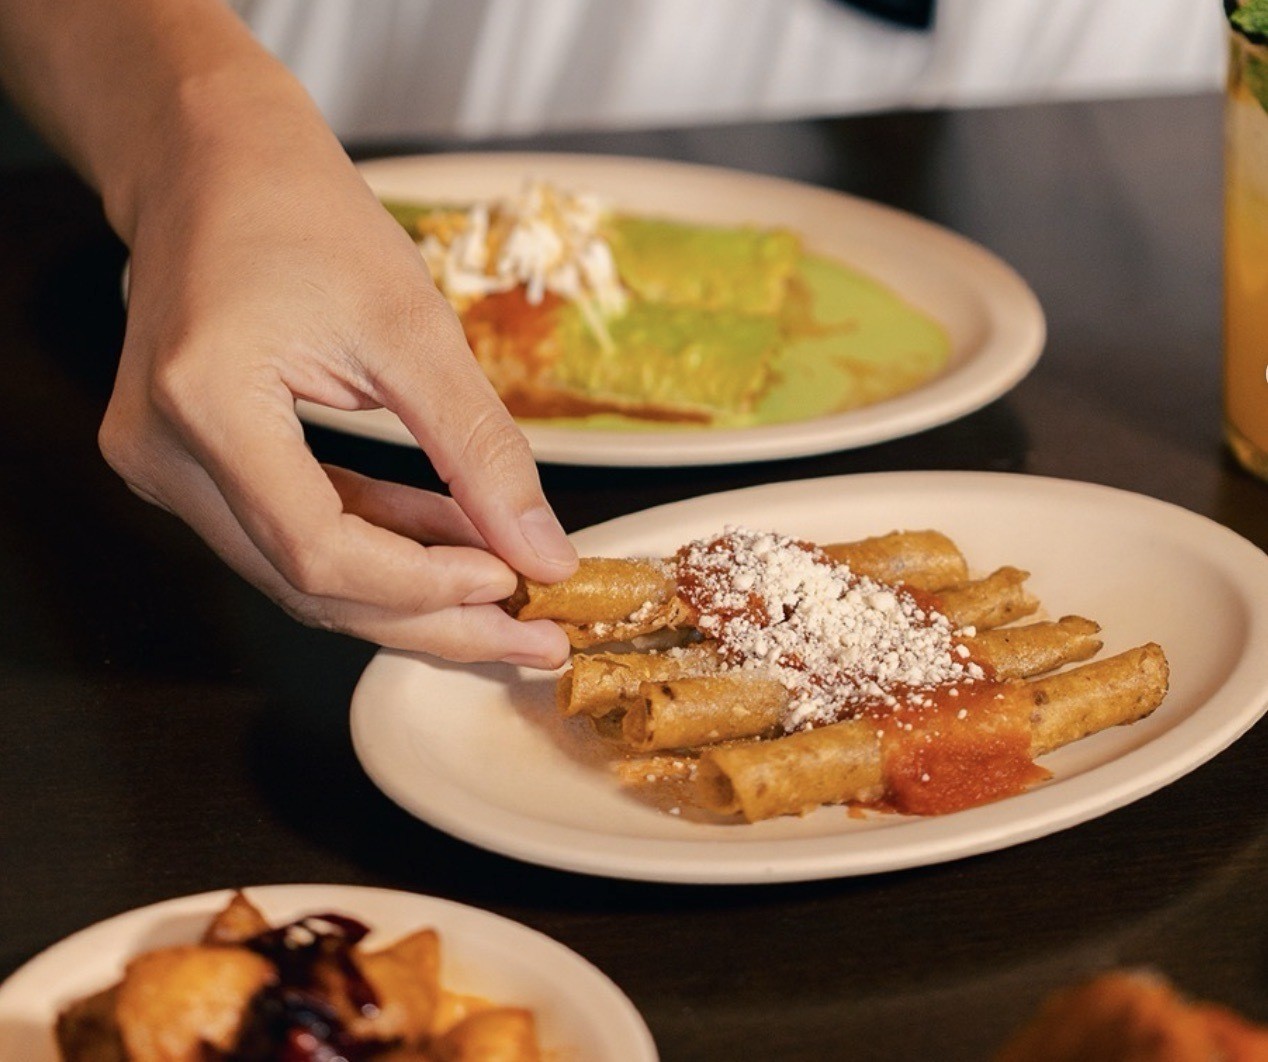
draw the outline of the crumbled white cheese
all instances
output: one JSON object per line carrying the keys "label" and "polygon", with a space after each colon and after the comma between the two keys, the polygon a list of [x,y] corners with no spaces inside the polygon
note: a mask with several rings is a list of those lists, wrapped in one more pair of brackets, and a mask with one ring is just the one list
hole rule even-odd
{"label": "crumbled white cheese", "polygon": [[819,550],[775,533],[728,526],[721,537],[689,543],[677,556],[679,591],[700,613],[699,628],[718,640],[725,668],[760,669],[774,676],[791,693],[783,729],[805,729],[839,720],[870,703],[895,704],[898,690],[916,707],[934,703],[919,691],[984,676],[980,667],[963,659],[953,638],[955,631],[948,617],[918,604],[912,594],[856,574]]}
{"label": "crumbled white cheese", "polygon": [[448,218],[442,232],[428,232],[417,244],[438,286],[445,295],[458,304],[523,285],[528,302],[538,305],[548,291],[579,305],[592,326],[624,311],[628,301],[610,247],[600,231],[605,208],[597,197],[566,192],[542,181],[528,182],[518,195],[472,206],[458,219]]}

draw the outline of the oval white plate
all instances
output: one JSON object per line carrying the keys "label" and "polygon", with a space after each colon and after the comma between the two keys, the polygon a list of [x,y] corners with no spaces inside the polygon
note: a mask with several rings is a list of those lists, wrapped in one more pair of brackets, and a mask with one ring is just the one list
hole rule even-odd
{"label": "oval white plate", "polygon": [[[598,194],[623,211],[709,223],[783,226],[800,233],[809,250],[832,256],[873,276],[943,324],[953,344],[951,364],[941,375],[915,390],[869,407],[807,421],[742,429],[682,431],[580,429],[527,423],[523,427],[538,460],[572,465],[651,466],[733,463],[802,456],[863,446],[924,430],[968,414],[1004,394],[1026,375],[1041,353],[1045,335],[1043,312],[1031,290],[1010,267],[976,244],[945,229],[905,213],[841,193],[788,180],[699,165],[634,158],[554,154],[453,154],[379,159],[360,164],[361,172],[380,197],[408,201],[470,201],[513,193],[530,176]],[[386,410],[348,412],[300,402],[300,416],[310,423],[384,441],[417,445],[398,419]]]}
{"label": "oval white plate", "polygon": [[874,814],[860,819],[839,806],[751,825],[701,824],[658,812],[629,797],[593,759],[553,709],[553,676],[499,665],[459,666],[386,650],[373,659],[354,693],[351,723],[356,752],[372,779],[394,800],[421,819],[475,844],[532,862],[607,876],[681,882],[764,882],[845,876],[938,862],[1011,845],[1074,825],[1140,798],[1200,765],[1243,733],[1268,706],[1268,555],[1226,528],[1171,504],[1100,486],[1026,476],[985,473],[888,473],[792,482],[702,497],[621,518],[574,535],[579,551],[591,555],[667,555],[684,542],[734,522],[818,541],[845,540],[905,528],[939,528],[956,539],[975,571],[1012,563],[1033,573],[1029,584],[1052,616],[1076,613],[1101,622],[1106,655],[1152,640],[1163,644],[1171,664],[1171,690],[1163,705],[1145,721],[1089,737],[1042,759],[1054,778],[1038,789],[983,807],[933,819]]}
{"label": "oval white plate", "polygon": [[[550,1058],[557,1061],[654,1062],[658,1056],[648,1029],[630,1002],[604,974],[566,947],[514,921],[465,905],[410,893],[366,887],[323,885],[275,885],[246,888],[247,895],[275,925],[306,914],[334,911],[354,916],[372,927],[369,945],[383,944],[422,927],[435,927],[441,935],[443,985],[501,1003],[527,1006],[535,1012],[540,1039]],[[212,916],[226,904],[231,892],[217,891],[162,902],[113,917],[70,936],[32,959],[0,986],[0,1058],[37,1062],[57,1062],[52,1027],[58,1012],[71,1001],[117,981],[128,959],[146,949],[196,941]]]}

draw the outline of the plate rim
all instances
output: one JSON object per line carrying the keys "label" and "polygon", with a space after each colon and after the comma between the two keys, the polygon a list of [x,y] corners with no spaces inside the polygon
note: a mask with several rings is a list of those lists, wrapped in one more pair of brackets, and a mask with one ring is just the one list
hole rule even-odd
{"label": "plate rim", "polygon": [[[1052,785],[954,815],[912,820],[914,839],[860,855],[847,838],[778,838],[747,843],[728,854],[720,843],[707,862],[698,858],[703,839],[642,838],[600,833],[514,813],[489,804],[446,779],[429,778],[429,792],[443,795],[424,803],[380,768],[367,701],[383,670],[429,663],[425,656],[383,649],[367,665],[351,699],[350,728],[355,753],[371,780],[395,803],[430,825],[462,840],[523,861],[602,877],[687,884],[739,884],[817,880],[857,876],[940,863],[1020,844],[1108,814],[1166,786],[1209,761],[1233,743],[1268,711],[1268,688],[1249,665],[1256,645],[1268,650],[1268,613],[1249,615],[1245,649],[1222,678],[1217,690],[1177,724],[1138,747]],[[620,532],[623,524],[655,513],[672,519],[673,511],[705,499],[754,497],[831,485],[917,484],[933,479],[963,488],[1025,487],[1110,497],[1122,504],[1169,514],[1197,533],[1222,541],[1215,555],[1225,569],[1237,560],[1241,578],[1258,585],[1268,601],[1268,554],[1220,523],[1175,503],[1120,488],[1088,482],[1016,473],[946,471],[906,471],[847,475],[773,483],[707,494],[621,516],[577,532],[584,545],[586,535]],[[1236,700],[1237,710],[1225,709],[1212,726],[1207,705]],[[974,826],[968,844],[951,825],[971,816]],[[1041,810],[1016,824],[1016,808],[1038,803]],[[507,821],[534,826],[531,833],[498,826]],[[1148,771],[1121,771],[1135,761],[1148,761]],[[1064,799],[1045,811],[1052,791],[1058,787]],[[696,852],[696,862],[678,861],[674,853]],[[822,850],[835,841],[837,856],[826,859]],[[1122,775],[1107,785],[1105,773]],[[468,816],[477,807],[486,820]]]}
{"label": "plate rim", "polygon": [[[506,939],[507,948],[530,946],[566,965],[588,986],[588,1005],[599,1007],[597,1027],[612,1029],[615,1040],[607,1046],[619,1049],[621,1062],[659,1062],[658,1049],[643,1016],[615,981],[584,956],[547,934],[514,919],[457,900],[389,887],[348,884],[304,882],[248,885],[240,888],[251,900],[292,910],[338,909],[356,917],[376,902],[419,906],[419,928],[432,927],[440,931],[443,949],[446,935],[445,918],[450,921],[449,936],[480,929]],[[73,932],[38,952],[0,983],[0,1028],[20,1015],[8,1009],[11,1000],[29,991],[27,985],[92,943],[95,937],[121,931],[133,924],[140,927],[169,915],[211,914],[225,904],[237,889],[221,888],[156,901],[113,914]],[[549,1049],[570,1052],[570,1045],[562,1044]],[[379,929],[371,924],[372,937]]]}
{"label": "plate rim", "polygon": [[[1029,374],[1043,353],[1047,337],[1046,319],[1037,295],[1017,270],[980,243],[914,213],[846,192],[796,179],[702,163],[617,154],[562,152],[489,151],[391,155],[360,160],[357,167],[373,189],[375,177],[412,167],[444,166],[496,168],[521,173],[543,168],[630,167],[711,180],[776,196],[793,196],[874,217],[910,239],[918,239],[941,256],[955,257],[964,290],[978,302],[988,328],[983,342],[960,363],[913,390],[858,409],[797,422],[695,433],[579,429],[520,422],[535,457],[543,463],[592,467],[687,467],[797,458],[857,448],[914,434],[966,416],[1007,393]],[[417,445],[401,423],[387,411],[344,411],[301,400],[296,405],[302,421],[319,427],[405,446]]]}

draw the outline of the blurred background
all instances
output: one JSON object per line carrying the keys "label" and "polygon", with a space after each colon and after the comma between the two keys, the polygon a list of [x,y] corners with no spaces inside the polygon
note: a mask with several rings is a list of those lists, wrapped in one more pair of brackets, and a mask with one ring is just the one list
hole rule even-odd
{"label": "blurred background", "polygon": [[[1219,89],[1225,68],[1221,0],[373,0],[227,0],[265,45],[298,75],[344,142],[364,144],[438,137],[467,139],[845,114],[869,111],[1204,92]],[[0,95],[0,162],[10,166],[49,161],[47,150]]]}
{"label": "blurred background", "polygon": [[347,140],[406,139],[415,136],[491,137],[529,133],[809,116],[884,109],[997,104],[1023,101],[1195,92],[1218,88],[1223,66],[1223,12],[1220,0],[659,0],[239,0],[231,0],[258,37],[301,78],[339,135]]}

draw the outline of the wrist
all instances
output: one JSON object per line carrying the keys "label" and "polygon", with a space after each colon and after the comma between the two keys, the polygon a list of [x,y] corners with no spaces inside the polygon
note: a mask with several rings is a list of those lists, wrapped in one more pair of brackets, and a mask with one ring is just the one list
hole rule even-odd
{"label": "wrist", "polygon": [[260,53],[180,76],[141,119],[140,138],[117,152],[97,174],[107,218],[125,243],[132,246],[145,219],[156,216],[178,223],[180,217],[195,209],[203,196],[218,189],[228,194],[242,183],[261,180],[266,172],[342,151],[306,92],[281,64],[266,54]]}

